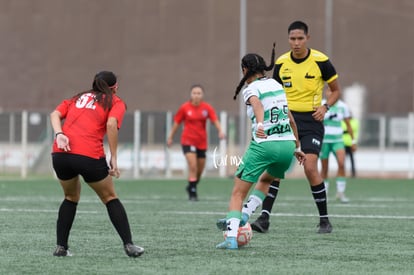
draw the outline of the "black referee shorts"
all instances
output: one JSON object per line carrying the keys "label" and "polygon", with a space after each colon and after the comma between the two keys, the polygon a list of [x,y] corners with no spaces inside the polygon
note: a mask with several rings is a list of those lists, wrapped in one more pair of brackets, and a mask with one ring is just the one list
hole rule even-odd
{"label": "black referee shorts", "polygon": [[321,152],[322,143],[324,135],[324,127],[323,122],[315,120],[312,116],[313,112],[297,112],[291,111],[297,125],[299,138],[301,146],[302,151],[305,153],[312,153],[317,155]]}
{"label": "black referee shorts", "polygon": [[80,175],[82,176],[85,182],[90,183],[99,181],[107,177],[109,173],[109,168],[106,159],[103,157],[99,159],[96,159],[85,156],[75,154],[65,153],[52,153],[52,164],[57,176],[61,180],[68,180]]}

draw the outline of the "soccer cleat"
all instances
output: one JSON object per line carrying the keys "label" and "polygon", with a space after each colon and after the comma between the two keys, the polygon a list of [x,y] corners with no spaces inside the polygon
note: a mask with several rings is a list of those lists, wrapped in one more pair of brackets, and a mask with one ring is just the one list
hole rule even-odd
{"label": "soccer cleat", "polygon": [[195,190],[191,190],[190,186],[188,184],[186,187],[187,194],[188,192],[189,200],[192,201],[198,201],[198,199],[197,192]]}
{"label": "soccer cleat", "polygon": [[218,219],[216,223],[217,228],[222,231],[226,231],[227,229],[227,222],[226,218],[221,218],[223,219]]}
{"label": "soccer cleat", "polygon": [[144,252],[144,248],[138,246],[133,244],[127,244],[123,246],[126,253],[129,257],[137,257],[141,256]]}
{"label": "soccer cleat", "polygon": [[189,198],[190,201],[198,201],[198,198],[197,193],[194,193],[190,195]]}
{"label": "soccer cleat", "polygon": [[337,200],[338,200],[342,203],[348,203],[349,201],[349,200],[345,195],[344,193],[338,192],[336,195]]}
{"label": "soccer cleat", "polygon": [[251,223],[251,228],[255,231],[260,233],[264,233],[268,232],[268,230],[270,225],[269,218],[267,218],[261,215],[261,216],[258,217],[254,223]]}
{"label": "soccer cleat", "polygon": [[53,251],[53,256],[61,257],[68,256],[72,256],[72,255],[68,249],[65,249],[65,247],[60,245],[57,245],[57,246],[54,252]]}
{"label": "soccer cleat", "polygon": [[322,234],[331,233],[333,228],[329,221],[330,220],[326,218],[322,218],[324,219],[321,219],[319,224],[318,226],[319,228],[317,233]]}
{"label": "soccer cleat", "polygon": [[[217,228],[222,231],[226,231],[227,229],[227,222],[226,218],[221,218],[223,219],[218,219],[216,223]],[[242,213],[242,217],[240,221],[239,227],[245,226],[247,222],[249,218],[249,217],[246,213]]]}
{"label": "soccer cleat", "polygon": [[216,248],[221,249],[227,249],[234,250],[238,249],[238,245],[236,237],[227,237],[224,242],[221,243],[216,246]]}

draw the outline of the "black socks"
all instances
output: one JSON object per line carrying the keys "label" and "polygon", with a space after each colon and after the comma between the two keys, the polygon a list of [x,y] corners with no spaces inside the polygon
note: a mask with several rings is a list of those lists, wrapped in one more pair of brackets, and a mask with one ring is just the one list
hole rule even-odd
{"label": "black socks", "polygon": [[57,225],[56,229],[57,241],[57,245],[61,245],[62,246],[66,249],[68,249],[68,240],[70,231],[76,214],[77,203],[64,199],[60,206],[58,214]]}
{"label": "black socks", "polygon": [[113,199],[106,204],[108,214],[112,223],[122,240],[124,244],[124,245],[129,243],[132,244],[132,239],[129,222],[127,216],[126,212],[122,204],[119,199]]}
{"label": "black socks", "polygon": [[271,184],[267,195],[263,202],[261,216],[265,218],[269,218],[269,214],[271,213],[274,202],[276,199],[279,189],[280,182],[275,180],[271,183]]}
{"label": "black socks", "polygon": [[317,206],[319,212],[320,218],[328,218],[327,207],[326,192],[324,182],[322,182],[322,183],[316,186],[311,186],[311,189],[314,200]]}

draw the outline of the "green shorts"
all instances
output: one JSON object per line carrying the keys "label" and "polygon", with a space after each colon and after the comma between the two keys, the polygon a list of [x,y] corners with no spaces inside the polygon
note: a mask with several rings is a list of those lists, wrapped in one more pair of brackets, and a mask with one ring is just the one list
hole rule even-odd
{"label": "green shorts", "polygon": [[257,143],[258,142],[252,140],[242,159],[242,161],[237,170],[235,176],[247,182],[256,183],[263,172],[266,171],[274,177],[283,179],[287,170],[290,166],[292,159],[294,155],[294,151],[296,146],[294,141],[288,140],[290,141],[273,141]]}
{"label": "green shorts", "polygon": [[345,147],[343,142],[335,142],[333,143],[323,143],[322,146],[320,155],[320,159],[328,159],[331,152],[336,156],[336,152],[339,150],[345,150]]}

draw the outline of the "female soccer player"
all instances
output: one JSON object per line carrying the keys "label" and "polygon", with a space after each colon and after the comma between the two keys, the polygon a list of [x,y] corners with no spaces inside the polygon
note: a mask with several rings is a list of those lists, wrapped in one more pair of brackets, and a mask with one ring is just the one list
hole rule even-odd
{"label": "female soccer player", "polygon": [[[63,100],[50,115],[51,123],[56,136],[53,146],[52,160],[54,169],[64,192],[64,199],[60,206],[57,221],[57,246],[53,256],[71,256],[68,244],[69,234],[75,217],[77,205],[80,199],[81,184],[80,177],[94,190],[106,207],[111,221],[123,241],[124,249],[128,257],[138,257],[144,253],[144,249],[133,244],[129,223],[126,212],[115,191],[112,176],[117,178],[121,175],[117,165],[117,154],[118,130],[121,126],[126,107],[125,103],[116,95],[118,88],[117,78],[111,71],[101,71],[95,75],[91,89],[80,93],[69,99]],[[107,134],[110,153],[109,168],[106,159],[103,144],[103,137]]]}
{"label": "female soccer player", "polygon": [[197,185],[199,182],[205,166],[207,143],[206,122],[208,118],[217,129],[219,138],[221,139],[225,138],[225,134],[222,132],[221,127],[214,108],[209,104],[203,101],[204,88],[200,85],[196,84],[191,87],[191,99],[180,106],[180,107],[174,117],[174,123],[167,139],[167,145],[170,146],[173,142],[173,137],[182,122],[184,124],[184,128],[182,132],[181,141],[182,149],[186,159],[189,171],[188,172],[188,183],[186,190],[189,196],[189,200],[194,201],[198,201],[197,190]]}
{"label": "female soccer player", "polygon": [[[252,140],[235,174],[234,185],[229,205],[229,211],[226,218],[218,221],[217,226],[221,229],[226,231],[227,236],[224,242],[220,243],[215,247],[223,249],[238,249],[237,236],[239,225],[244,225],[255,209],[261,205],[273,180],[283,178],[292,161],[294,154],[301,165],[305,161],[305,155],[301,150],[299,144],[296,125],[288,107],[285,93],[281,85],[274,80],[266,77],[264,72],[272,69],[274,65],[274,49],[273,47],[271,65],[267,66],[261,56],[256,54],[248,54],[244,56],[241,62],[242,71],[244,76],[236,89],[235,99],[243,86],[247,83],[247,87],[242,91],[243,99],[247,106],[247,115],[251,118],[252,126]],[[243,203],[252,185],[257,183],[244,207]]]}
{"label": "female soccer player", "polygon": [[[329,163],[329,157],[331,152],[334,155],[337,162],[337,166],[338,168],[335,180],[337,192],[336,197],[341,203],[348,203],[349,199],[345,195],[346,184],[345,169],[345,160],[346,154],[343,136],[342,122],[344,122],[352,141],[354,141],[354,134],[350,122],[350,118],[351,116],[348,105],[343,101],[340,98],[335,104],[331,106],[329,110],[325,115],[323,123],[324,123],[324,135],[320,157],[321,161],[321,175],[325,184],[326,193],[328,193],[329,179],[328,181]],[[329,87],[326,91],[326,96],[329,97],[332,93]],[[353,143],[353,151],[357,148]],[[325,103],[325,98],[321,103]]]}

